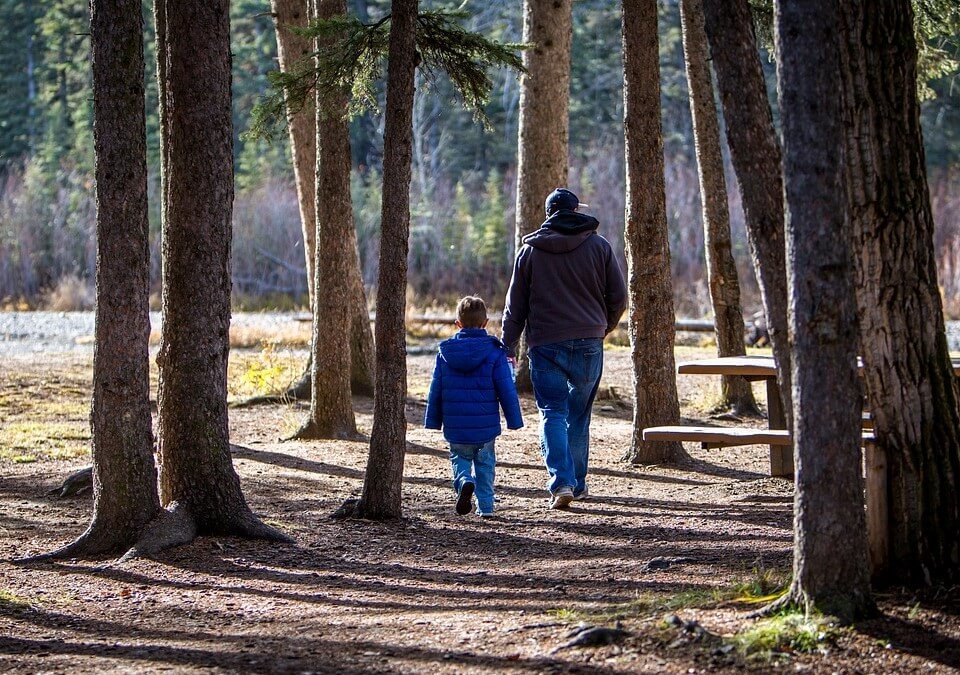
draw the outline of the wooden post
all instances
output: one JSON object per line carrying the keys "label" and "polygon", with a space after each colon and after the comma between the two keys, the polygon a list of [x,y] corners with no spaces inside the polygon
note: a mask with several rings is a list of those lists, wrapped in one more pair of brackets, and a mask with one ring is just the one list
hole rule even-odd
{"label": "wooden post", "polygon": [[865,486],[866,518],[872,576],[876,579],[885,573],[888,562],[889,543],[887,485],[887,464],[885,452],[875,442],[869,441],[864,444]]}
{"label": "wooden post", "polygon": [[[768,417],[768,428],[773,429],[785,429],[787,426],[776,377],[765,379],[766,386]],[[771,476],[778,477],[790,477],[794,474],[793,453],[793,446],[779,446],[771,445],[769,449],[771,470]]]}

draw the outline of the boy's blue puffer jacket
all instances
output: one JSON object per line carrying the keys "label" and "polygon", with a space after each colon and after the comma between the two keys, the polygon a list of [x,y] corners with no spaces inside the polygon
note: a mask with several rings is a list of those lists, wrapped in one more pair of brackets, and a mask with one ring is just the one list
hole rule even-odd
{"label": "boy's blue puffer jacket", "polygon": [[523,425],[521,412],[505,349],[501,341],[481,328],[468,328],[460,331],[452,338],[441,343],[429,392],[424,427],[431,429],[443,429],[446,440],[452,443],[481,444],[491,441],[501,433],[499,408],[502,406],[508,429],[520,429]]}

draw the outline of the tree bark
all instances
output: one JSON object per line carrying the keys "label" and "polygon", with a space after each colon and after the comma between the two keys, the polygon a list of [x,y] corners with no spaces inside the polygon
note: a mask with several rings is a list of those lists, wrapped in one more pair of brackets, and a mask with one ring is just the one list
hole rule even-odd
{"label": "tree bark", "polygon": [[92,0],[90,26],[92,59],[97,227],[97,295],[92,409],[91,413],[94,511],[90,526],[76,541],[49,555],[53,557],[91,555],[125,551],[137,541],[143,529],[160,511],[151,426],[149,364],[149,252],[142,18],[140,0]]}
{"label": "tree bark", "polygon": [[788,428],[792,428],[790,355],[787,328],[787,294],[784,234],[783,190],[780,147],[774,127],[759,56],[751,11],[747,0],[703,0],[705,26],[722,101],[729,148],[741,195],[751,256],[758,281],[777,367],[781,398]]}
{"label": "tree bark", "polygon": [[[315,278],[314,270],[316,245],[315,174],[317,169],[316,116],[315,101],[308,96],[303,106],[299,111],[288,110],[287,119],[294,173],[301,219],[310,308],[314,308]],[[313,40],[296,33],[293,29],[305,27],[313,15],[313,0],[270,0],[277,38],[277,50],[280,70],[285,73],[293,70],[315,51]]]}
{"label": "tree bark", "polygon": [[[568,177],[568,150],[571,48],[572,44],[572,0],[523,0],[523,42],[534,46],[523,52],[523,64],[526,69],[520,80],[520,112],[519,116],[515,248],[519,252],[523,237],[539,228],[545,219],[544,200],[555,188],[566,186]],[[523,392],[532,391],[525,343],[523,339],[517,349],[517,389]]]}
{"label": "tree bark", "polygon": [[[317,228],[318,224],[316,215],[317,125],[314,99],[308,99],[308,103],[295,114],[289,114],[288,124],[302,225],[311,312],[314,307],[316,291],[315,268]],[[352,317],[348,333],[351,348],[350,381],[352,392],[358,395],[372,395],[374,384],[374,361],[373,334],[370,324],[366,296],[361,276],[356,234],[352,221],[350,231],[344,233],[353,255],[345,260],[344,274],[349,283],[349,295],[340,301],[348,303]],[[279,61],[282,72],[289,72],[296,67],[297,62],[314,52],[313,41],[296,34],[291,28],[306,25],[312,14],[312,0],[271,0],[277,36]],[[314,358],[312,353],[303,378],[285,393],[288,398],[312,398],[311,382]]]}
{"label": "tree bark", "polygon": [[[350,335],[351,328],[349,262],[356,254],[349,235],[354,229],[350,184],[351,156],[348,124],[346,120],[348,100],[344,91],[335,101],[316,101],[317,189],[316,203],[321,207],[317,210],[314,306],[312,346],[311,406],[308,420],[296,435],[300,438],[348,438],[356,435],[356,425],[350,390],[351,340],[343,338]],[[318,0],[318,18],[325,19],[346,14],[346,0]]]}
{"label": "tree bark", "polygon": [[674,352],[675,322],[670,273],[670,259],[666,215],[661,117],[657,2],[653,0],[623,0],[624,113],[626,157],[626,232],[629,297],[629,330],[633,363],[635,396],[632,443],[626,458],[635,463],[654,463],[675,461],[686,456],[681,443],[643,441],[642,432],[645,427],[679,424],[679,405],[676,386]]}
{"label": "tree bark", "polygon": [[159,82],[164,101],[165,207],[166,218],[163,231],[163,321],[158,365],[160,369],[159,408],[160,499],[167,508],[172,540],[180,542],[196,533],[286,539],[281,533],[259,521],[246,504],[230,456],[226,399],[226,375],[230,313],[230,255],[233,185],[229,3],[225,0],[195,3],[184,0],[162,0],[165,32],[165,79]]}
{"label": "tree bark", "polygon": [[947,347],[934,251],[934,234],[917,97],[917,56],[912,7],[908,0],[885,0],[875,3],[856,0],[842,4],[846,168],[855,245],[860,252],[856,266],[861,345],[868,405],[873,415],[876,441],[888,462],[889,569],[877,571],[888,580],[915,586],[956,583],[960,576],[960,422],[956,387]]}
{"label": "tree bark", "polygon": [[795,504],[794,577],[788,597],[809,612],[814,609],[848,622],[872,612],[860,444],[861,402],[857,371],[857,329],[853,255],[849,228],[842,158],[838,150],[842,145],[839,50],[839,8],[835,0],[780,0],[776,14],[778,86],[782,122],[789,287],[791,291],[789,325],[791,336],[796,489]]}
{"label": "tree bark", "polygon": [[369,454],[362,494],[354,512],[358,517],[378,520],[398,518],[402,515],[401,495],[406,439],[405,401],[406,390],[405,310],[410,209],[410,191],[412,156],[412,116],[415,89],[414,80],[417,63],[416,38],[418,0],[392,0],[389,42],[384,142],[383,191],[377,301],[376,344],[376,387],[374,399],[374,417]]}
{"label": "tree bark", "polygon": [[[709,61],[709,51],[704,24],[702,0],[681,0],[680,5],[684,52],[700,187],[708,281],[714,313],[718,351],[720,357],[745,355],[744,340],[744,327],[737,270],[732,252],[729,213],[718,120]],[[750,383],[742,377],[722,376],[720,408],[732,408],[736,413],[756,414],[758,410]]]}

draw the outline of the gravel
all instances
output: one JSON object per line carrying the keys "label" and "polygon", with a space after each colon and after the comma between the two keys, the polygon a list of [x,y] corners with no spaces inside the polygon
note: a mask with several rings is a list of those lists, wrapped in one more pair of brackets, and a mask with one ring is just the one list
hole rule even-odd
{"label": "gravel", "polygon": [[[0,355],[78,352],[92,352],[94,344],[95,312],[59,312],[37,311],[33,312],[0,312]],[[247,312],[233,314],[232,325],[241,328],[254,328],[266,331],[280,328],[285,324],[297,322],[302,314],[294,312]],[[160,312],[150,312],[152,331],[159,331],[161,323]]]}
{"label": "gravel", "polygon": [[[43,353],[81,352],[93,350],[95,318],[94,312],[37,312],[0,312],[0,355]],[[297,322],[304,315],[293,312],[244,312],[234,314],[232,320],[233,327],[256,329],[266,332],[274,328],[278,330],[286,324]],[[945,327],[950,350],[960,350],[960,321],[949,321]],[[151,312],[151,323],[153,331],[160,331],[160,312]],[[430,352],[435,348],[430,344]]]}

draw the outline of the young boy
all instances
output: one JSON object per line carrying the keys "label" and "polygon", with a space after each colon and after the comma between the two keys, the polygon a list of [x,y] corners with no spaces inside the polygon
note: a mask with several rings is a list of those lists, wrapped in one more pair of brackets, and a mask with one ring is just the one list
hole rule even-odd
{"label": "young boy", "polygon": [[450,443],[450,456],[453,472],[453,485],[457,494],[456,511],[460,516],[469,513],[472,507],[472,497],[476,492],[478,516],[492,516],[494,509],[495,439],[501,433],[500,412],[502,406],[508,429],[518,429],[524,426],[511,369],[503,343],[486,332],[487,316],[485,304],[480,297],[467,296],[458,302],[456,326],[461,330],[453,337],[441,343],[429,392],[425,418],[425,428],[443,430],[445,439]]}

